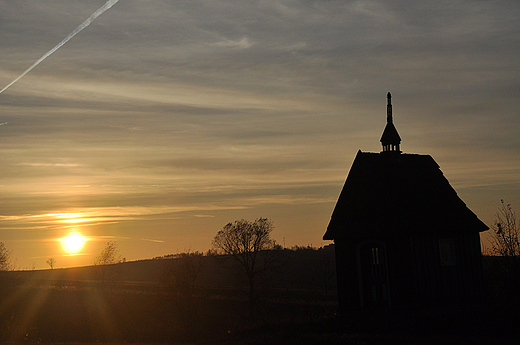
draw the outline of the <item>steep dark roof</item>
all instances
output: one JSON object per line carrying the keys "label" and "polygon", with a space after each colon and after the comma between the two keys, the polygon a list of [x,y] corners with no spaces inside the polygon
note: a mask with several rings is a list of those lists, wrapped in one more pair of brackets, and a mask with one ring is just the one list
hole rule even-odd
{"label": "steep dark roof", "polygon": [[458,232],[479,232],[488,230],[487,226],[468,208],[453,189],[432,157],[428,155],[415,155],[411,154],[389,155],[382,153],[366,153],[359,151],[353,163],[323,239],[328,240],[342,238],[351,238],[369,235],[402,234],[425,232],[447,233]]}

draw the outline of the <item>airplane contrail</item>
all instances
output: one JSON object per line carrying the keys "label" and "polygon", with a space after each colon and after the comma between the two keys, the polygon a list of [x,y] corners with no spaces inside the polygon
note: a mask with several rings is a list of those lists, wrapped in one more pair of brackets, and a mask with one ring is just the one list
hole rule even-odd
{"label": "airplane contrail", "polygon": [[97,10],[87,19],[74,30],[63,40],[34,63],[27,69],[18,77],[6,86],[0,91],[0,95],[3,92],[23,77],[34,68],[49,56],[57,50],[89,25],[99,16],[116,4],[120,0],[108,0],[102,7]]}

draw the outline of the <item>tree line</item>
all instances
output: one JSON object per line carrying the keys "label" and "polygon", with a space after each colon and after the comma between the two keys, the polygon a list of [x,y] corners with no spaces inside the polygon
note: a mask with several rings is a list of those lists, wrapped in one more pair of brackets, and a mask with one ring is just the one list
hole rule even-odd
{"label": "tree line", "polygon": [[[212,240],[211,249],[208,254],[234,260],[238,265],[247,286],[247,294],[250,316],[254,317],[257,303],[259,298],[259,287],[264,284],[269,273],[285,264],[286,260],[282,254],[282,247],[276,243],[272,236],[274,228],[273,221],[266,218],[258,218],[253,221],[241,219],[224,225],[216,234]],[[502,200],[499,208],[495,215],[495,222],[491,227],[490,235],[491,254],[504,259],[492,261],[491,269],[494,279],[505,281],[511,288],[520,289],[520,225],[513,207]],[[165,285],[181,294],[185,298],[190,297],[193,291],[197,277],[202,268],[204,253],[188,252],[177,255],[163,274],[162,279]],[[121,256],[116,242],[109,240],[101,252],[94,260],[94,265],[97,269],[99,281],[102,285],[111,279],[113,264],[126,261]],[[1,241],[0,244],[0,271],[7,271],[14,270],[11,258],[11,253]],[[53,257],[46,261],[52,270],[57,262]],[[303,248],[295,246],[296,250]]]}

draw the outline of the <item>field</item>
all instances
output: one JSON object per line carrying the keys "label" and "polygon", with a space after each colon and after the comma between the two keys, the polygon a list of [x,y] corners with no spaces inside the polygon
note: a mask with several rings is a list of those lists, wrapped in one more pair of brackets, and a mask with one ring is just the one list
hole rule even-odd
{"label": "field", "polygon": [[233,260],[206,256],[194,285],[187,290],[167,283],[165,274],[177,259],[173,258],[121,263],[110,267],[110,279],[101,282],[96,267],[31,271],[7,272],[1,276],[0,343],[50,343],[57,344],[102,343],[251,344],[518,344],[518,311],[492,308],[488,305],[466,306],[452,313],[446,313],[441,309],[415,310],[395,313],[377,312],[356,315],[345,320],[337,316],[336,288],[333,275],[334,267],[327,251],[308,250],[289,253],[284,268],[276,271],[260,287],[254,318],[250,315],[246,290]]}
{"label": "field", "polygon": [[[246,290],[234,260],[205,256],[194,285],[187,290],[167,283],[164,276],[179,258],[171,258],[122,263],[108,267],[108,279],[100,281],[99,267],[87,267],[38,271],[3,272],[0,326],[0,342],[62,343],[73,342],[125,342],[176,343],[221,341],[243,331],[257,328],[258,325],[309,322],[334,314],[337,310],[335,289],[333,277],[321,277],[323,270],[315,259],[316,251],[302,252],[296,261],[286,260],[284,271],[273,272],[267,283],[259,286],[254,319],[250,315]],[[302,263],[304,268],[296,270]]]}

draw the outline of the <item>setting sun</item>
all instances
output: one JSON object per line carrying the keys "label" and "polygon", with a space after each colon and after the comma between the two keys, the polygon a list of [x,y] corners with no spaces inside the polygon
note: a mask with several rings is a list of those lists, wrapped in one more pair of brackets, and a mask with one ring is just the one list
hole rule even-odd
{"label": "setting sun", "polygon": [[85,243],[88,239],[82,235],[78,233],[72,233],[61,239],[62,246],[65,251],[71,254],[77,253],[83,248]]}

